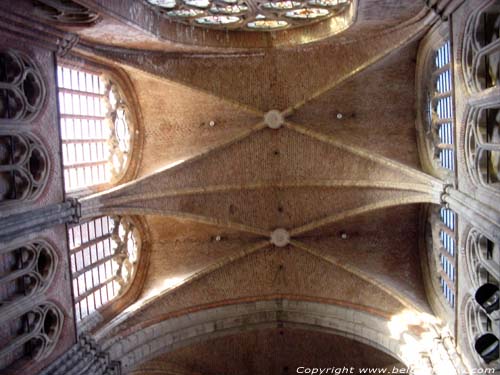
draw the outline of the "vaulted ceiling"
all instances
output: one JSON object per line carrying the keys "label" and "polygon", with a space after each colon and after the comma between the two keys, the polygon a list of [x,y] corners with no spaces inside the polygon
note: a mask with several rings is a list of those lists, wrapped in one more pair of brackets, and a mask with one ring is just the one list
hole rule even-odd
{"label": "vaulted ceiling", "polygon": [[[212,340],[180,349],[145,364],[131,373],[135,375],[157,373],[186,374],[240,374],[244,375],[295,374],[295,369],[302,367],[318,368],[330,368],[334,365],[339,368],[346,367],[388,367],[392,370],[392,365],[396,364],[393,358],[364,344],[353,346],[351,340],[343,337],[322,333],[297,329],[262,329]],[[357,366],[352,366],[352,358],[357,358]]]}
{"label": "vaulted ceiling", "polygon": [[[151,35],[136,24],[130,33],[109,38],[104,29],[114,22],[108,20],[83,33],[83,53],[122,69],[129,76],[136,93],[143,145],[137,179],[111,190],[82,200],[82,210],[87,216],[97,212],[139,215],[147,222],[150,263],[139,300],[105,332],[103,337],[125,336],[174,317],[207,309],[252,301],[283,299],[339,305],[388,319],[407,311],[430,312],[424,288],[418,243],[421,204],[437,203],[442,184],[420,170],[415,125],[415,66],[419,39],[428,28],[422,2],[359,0],[355,23],[347,31],[316,43],[279,48],[218,50],[211,47],[180,46]],[[299,329],[266,328],[191,345],[155,358],[148,366],[183,368],[178,373],[229,374],[283,373],[283,369],[307,362],[318,363],[330,355],[337,366],[355,357],[359,366],[387,366],[398,360],[349,338]],[[263,117],[270,110],[280,111],[285,121],[279,129],[269,129]],[[271,242],[272,232],[283,227],[292,237],[282,248]],[[135,33],[140,34],[143,42],[133,41]],[[207,360],[210,351],[219,353]]]}

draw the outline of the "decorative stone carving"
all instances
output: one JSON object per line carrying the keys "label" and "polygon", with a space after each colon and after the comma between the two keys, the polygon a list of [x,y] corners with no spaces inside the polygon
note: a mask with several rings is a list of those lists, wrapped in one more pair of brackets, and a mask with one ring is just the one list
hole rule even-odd
{"label": "decorative stone carving", "polygon": [[133,122],[131,118],[129,109],[119,87],[109,78],[105,77],[103,79],[106,85],[104,98],[107,111],[106,120],[108,124],[110,136],[108,140],[109,154],[109,163],[111,167],[111,180],[116,181],[123,173],[126,169],[128,163],[131,146],[131,134]]}
{"label": "decorative stone carving", "polygon": [[498,337],[491,331],[499,331],[499,326],[497,322],[492,321],[486,312],[470,297],[465,302],[465,321],[467,333],[467,338],[470,346],[469,350],[474,354],[478,363],[488,363],[490,368],[500,364],[499,357],[499,342]]}
{"label": "decorative stone carving", "polygon": [[466,244],[466,256],[469,276],[474,287],[477,288],[488,281],[488,273],[498,280],[500,280],[500,264],[498,259],[500,251],[498,245],[491,241],[478,230],[474,228],[469,231]]}
{"label": "decorative stone carving", "polygon": [[35,198],[45,187],[50,168],[49,158],[45,148],[35,136],[22,133],[16,134],[9,134],[0,130],[0,202],[12,200],[30,200]]}
{"label": "decorative stone carving", "polygon": [[34,242],[9,248],[0,248],[0,255],[4,271],[0,279],[0,286],[2,293],[0,296],[0,312],[6,305],[16,303],[21,298],[30,298],[45,291],[53,279],[58,262],[58,257],[52,246],[43,240],[38,240]]}
{"label": "decorative stone carving", "polygon": [[466,131],[465,146],[466,162],[471,177],[475,183],[484,185],[496,189],[500,189],[500,108],[472,108],[469,112]]}
{"label": "decorative stone carving", "polygon": [[0,51],[0,124],[5,123],[10,124],[34,119],[41,109],[45,100],[46,90],[39,70],[29,57],[20,52],[8,49]]}
{"label": "decorative stone carving", "polygon": [[9,319],[10,315],[1,315],[0,321],[4,326],[8,324],[12,326],[18,326],[20,329],[11,333],[11,337],[6,340],[6,344],[0,348],[0,368],[4,368],[20,357],[30,357],[37,361],[47,358],[51,354],[59,339],[62,329],[64,319],[64,315],[59,307],[48,301],[43,303],[20,311],[15,319]]}
{"label": "decorative stone carving", "polygon": [[135,273],[135,269],[138,259],[138,253],[140,250],[140,237],[133,223],[125,217],[118,217],[113,219],[115,220],[115,226],[113,230],[112,237],[114,248],[115,260],[118,265],[116,274],[118,278],[117,280],[121,287],[120,293],[122,293],[125,287],[128,286]]}
{"label": "decorative stone carving", "polygon": [[472,91],[480,91],[492,87],[500,85],[500,24],[499,0],[493,0],[486,2],[473,13],[469,18],[466,25],[464,38],[462,67],[468,88]]}

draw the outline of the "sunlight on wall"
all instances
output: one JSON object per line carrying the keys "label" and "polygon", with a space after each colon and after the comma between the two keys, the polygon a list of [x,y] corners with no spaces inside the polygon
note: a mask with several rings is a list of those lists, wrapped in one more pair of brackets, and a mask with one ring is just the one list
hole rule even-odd
{"label": "sunlight on wall", "polygon": [[412,374],[418,375],[431,374],[435,373],[440,374],[454,375],[458,373],[456,368],[453,364],[450,356],[443,343],[444,338],[449,337],[449,332],[443,325],[441,320],[432,315],[409,310],[405,310],[399,314],[393,316],[388,324],[389,331],[392,338],[400,341],[399,354],[403,363],[413,370]]}
{"label": "sunlight on wall", "polygon": [[172,289],[181,284],[187,279],[187,276],[183,277],[176,277],[168,278],[164,279],[162,283],[158,286],[151,289],[144,297],[146,301],[150,299],[158,296],[167,290]]}
{"label": "sunlight on wall", "polygon": [[170,289],[172,289],[184,283],[188,279],[189,275],[185,275],[181,277],[174,277],[165,279],[160,283],[156,286],[148,291],[145,295],[126,309],[125,312],[129,313],[135,311],[149,302],[156,297],[157,297]]}
{"label": "sunlight on wall", "polygon": [[155,174],[160,173],[162,172],[172,168],[178,165],[183,163],[187,159],[179,159],[158,169],[152,173]]}
{"label": "sunlight on wall", "polygon": [[391,335],[392,338],[399,339],[403,333],[408,331],[412,327],[418,327],[421,329],[429,328],[429,327],[441,324],[441,320],[434,316],[429,314],[416,312],[411,310],[405,310],[397,315],[393,316],[388,324]]}

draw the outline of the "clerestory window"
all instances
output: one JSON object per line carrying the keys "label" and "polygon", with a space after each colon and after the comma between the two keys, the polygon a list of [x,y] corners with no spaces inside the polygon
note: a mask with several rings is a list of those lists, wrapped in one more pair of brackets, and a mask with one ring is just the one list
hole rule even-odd
{"label": "clerestory window", "polygon": [[57,69],[59,96],[60,118],[65,185],[66,192],[75,194],[85,189],[92,188],[115,182],[122,176],[128,164],[131,147],[132,122],[130,118],[128,108],[119,88],[111,79],[97,71],[80,68],[76,69],[65,65],[59,65]]}
{"label": "clerestory window", "polygon": [[440,241],[440,260],[442,271],[440,277],[440,281],[443,293],[450,306],[454,308],[455,302],[455,265],[456,261],[455,256],[456,249],[455,240],[455,226],[456,216],[454,212],[446,208],[440,208],[440,220],[441,220],[439,233]]}
{"label": "clerestory window", "polygon": [[454,154],[454,137],[453,92],[451,62],[451,48],[450,41],[446,40],[440,47],[435,50],[431,76],[431,83],[428,94],[428,138],[432,152],[432,161],[439,167],[449,171],[454,171],[455,167]]}
{"label": "clerestory window", "polygon": [[135,274],[141,246],[139,233],[131,219],[124,217],[118,217],[102,216],[71,227],[68,232],[69,236],[70,256],[76,317],[77,321],[80,321],[123,293],[131,283]]}

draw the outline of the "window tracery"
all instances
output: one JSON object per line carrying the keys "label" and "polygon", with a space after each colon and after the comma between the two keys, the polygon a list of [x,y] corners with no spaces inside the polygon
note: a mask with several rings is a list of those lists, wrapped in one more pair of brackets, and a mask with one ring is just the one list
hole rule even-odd
{"label": "window tracery", "polygon": [[41,304],[21,310],[15,315],[2,315],[2,340],[0,343],[0,369],[10,366],[15,361],[25,358],[29,358],[36,361],[44,359],[51,354],[57,343],[61,333],[64,320],[64,315],[58,306],[50,302],[46,302]]}
{"label": "window tracery", "polygon": [[47,357],[55,347],[61,332],[63,320],[63,314],[59,308],[51,302],[45,301],[44,293],[52,283],[57,268],[58,260],[57,254],[52,246],[44,240],[39,239],[33,242],[10,246],[0,249],[0,369],[9,366],[18,360],[25,358],[40,360]]}
{"label": "window tracery", "polygon": [[131,219],[124,217],[114,217],[104,216],[72,227],[68,229],[70,247],[71,265],[75,302],[76,320],[80,321],[118,296],[123,294],[134,278],[141,247],[141,240],[139,232]]}
{"label": "window tracery", "polygon": [[500,191],[500,101],[498,91],[500,80],[500,0],[487,1],[472,14],[467,21],[463,42],[463,53],[462,68],[466,84],[473,96],[478,96],[482,98],[473,102],[468,111],[464,143],[466,165],[471,178],[475,183],[496,191]]}
{"label": "window tracery", "polygon": [[29,121],[35,118],[42,108],[46,94],[46,90],[39,70],[30,58],[24,54],[18,51],[8,50],[2,50],[0,53],[0,123],[16,123],[22,121]]}
{"label": "window tracery", "polygon": [[462,63],[463,71],[469,89],[473,91],[479,91],[494,87],[499,87],[500,81],[500,1],[494,0],[486,3],[475,12],[468,20],[465,31],[463,61]]}
{"label": "window tracery", "polygon": [[444,171],[448,174],[455,169],[454,140],[453,88],[451,64],[451,45],[449,39],[435,49],[430,62],[427,95],[425,127],[425,137],[430,160],[435,170],[440,171]]}
{"label": "window tracery", "polygon": [[129,109],[120,89],[111,78],[97,72],[60,65],[58,69],[58,81],[62,144],[65,186],[67,192],[73,192],[86,188],[117,181],[124,173],[128,165],[132,145],[133,123],[131,119]]}
{"label": "window tracery", "polygon": [[498,322],[496,322],[482,309],[479,306],[470,296],[466,301],[465,316],[467,333],[467,337],[470,347],[471,352],[474,353],[479,361],[483,361],[493,367],[499,360],[499,343],[498,336],[500,331]]}
{"label": "window tracery", "polygon": [[443,293],[451,307],[454,307],[455,303],[455,262],[456,264],[455,255],[456,250],[455,241],[455,226],[456,216],[454,212],[446,208],[440,208],[440,227],[439,231],[440,243],[440,262],[441,268],[444,273],[441,273],[440,280]]}
{"label": "window tracery", "polygon": [[499,289],[500,271],[500,250],[498,246],[474,227],[468,233],[466,245],[466,256],[469,276],[474,290],[474,297],[469,298],[466,303],[466,327],[472,352],[477,354],[486,363],[494,362],[499,359],[500,315],[500,293]]}
{"label": "window tracery", "polygon": [[456,235],[455,231],[456,225],[456,214],[451,210],[442,206],[439,210],[432,211],[429,218],[429,226],[432,233],[428,245],[436,264],[435,269],[438,273],[440,290],[449,305],[452,309],[455,305],[456,292]]}
{"label": "window tracery", "polygon": [[474,108],[470,110],[467,122],[466,135],[466,162],[472,178],[477,183],[496,189],[500,189],[500,104],[496,107],[484,108]]}
{"label": "window tracery", "polygon": [[16,200],[25,200],[34,199],[46,185],[48,174],[50,169],[48,156],[45,149],[40,142],[32,135],[20,133],[16,134],[8,134],[0,130],[0,202]]}
{"label": "window tracery", "polygon": [[467,239],[467,248],[466,253],[469,276],[473,284],[476,288],[486,283],[490,282],[493,277],[500,281],[500,250],[498,245],[493,242],[477,230],[474,228],[469,231]]}
{"label": "window tracery", "polygon": [[329,17],[342,15],[347,12],[352,2],[351,0],[303,0],[291,1],[287,0],[271,1],[247,0],[143,0],[160,14],[172,20],[188,24],[222,29],[266,31],[304,26]]}
{"label": "window tracery", "polygon": [[39,240],[35,242],[12,248],[6,248],[0,249],[1,264],[0,281],[1,290],[0,299],[0,306],[7,303],[11,303],[21,298],[38,294],[46,290],[48,286],[52,281],[58,262],[58,258],[52,246],[43,240]]}

